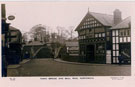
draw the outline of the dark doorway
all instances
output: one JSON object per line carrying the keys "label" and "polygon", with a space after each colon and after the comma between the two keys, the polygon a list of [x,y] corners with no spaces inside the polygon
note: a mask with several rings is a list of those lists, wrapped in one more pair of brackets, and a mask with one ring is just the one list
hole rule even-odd
{"label": "dark doorway", "polygon": [[95,60],[94,55],[94,45],[88,45],[86,49],[86,62],[94,62],[94,58]]}
{"label": "dark doorway", "polygon": [[122,44],[118,44],[120,45],[120,49],[119,52],[121,53],[123,51],[127,53],[125,54],[131,55],[131,47],[130,43],[120,43]]}
{"label": "dark doorway", "polygon": [[123,51],[125,55],[124,55],[123,59],[123,63],[127,64],[131,64],[131,47],[130,43],[123,43],[119,44],[120,48],[119,52],[120,52],[121,55]]}

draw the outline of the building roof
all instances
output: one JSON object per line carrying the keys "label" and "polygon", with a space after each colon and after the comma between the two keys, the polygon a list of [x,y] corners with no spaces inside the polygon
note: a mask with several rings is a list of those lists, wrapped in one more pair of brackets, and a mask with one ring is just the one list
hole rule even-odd
{"label": "building roof", "polygon": [[85,20],[86,15],[87,16],[91,16],[95,18],[97,20],[103,25],[106,26],[110,26],[114,25],[113,22],[113,15],[105,14],[101,13],[89,12],[88,10],[88,12],[79,25],[78,25],[76,29],[75,28],[76,31],[80,29],[79,28],[81,24],[83,21],[84,20]]}
{"label": "building roof", "polygon": [[[116,29],[129,28],[131,24],[131,17],[128,17],[126,18],[116,25],[114,23],[114,16],[112,15],[100,13],[90,12],[88,10],[88,12],[81,22],[80,23],[75,30],[76,31],[80,30],[80,26],[82,26],[84,21],[85,21],[85,19],[89,17],[90,16],[91,16],[101,23],[103,26],[110,26],[111,28],[109,29]],[[115,10],[118,11],[118,9]]]}
{"label": "building roof", "polygon": [[30,46],[34,46],[39,45],[43,45],[43,43],[39,41],[33,41],[25,45]]}
{"label": "building roof", "polygon": [[123,20],[123,21],[116,25],[111,28],[112,29],[118,29],[129,28],[130,26],[131,21],[131,17],[128,17]]}
{"label": "building roof", "polygon": [[100,13],[90,12],[88,13],[90,14],[95,18],[101,23],[105,26],[112,26],[113,24],[113,15],[104,14]]}
{"label": "building roof", "polygon": [[72,47],[67,50],[73,51],[72,50],[76,51],[74,50],[79,50],[79,47]]}
{"label": "building roof", "polygon": [[12,26],[9,26],[9,29],[12,30],[18,30],[18,31],[20,30]]}
{"label": "building roof", "polygon": [[11,34],[11,36],[16,36],[21,35],[22,37],[22,34],[20,30],[12,26],[9,26],[9,31]]}
{"label": "building roof", "polygon": [[67,42],[65,43],[67,47],[68,46],[79,46],[78,40],[77,42],[73,41],[74,42]]}

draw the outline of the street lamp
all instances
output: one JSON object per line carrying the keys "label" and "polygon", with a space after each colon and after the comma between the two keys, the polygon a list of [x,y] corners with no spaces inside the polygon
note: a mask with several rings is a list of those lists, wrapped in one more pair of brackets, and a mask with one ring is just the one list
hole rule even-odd
{"label": "street lamp", "polygon": [[[9,27],[10,23],[6,23],[7,18],[6,17],[6,13],[5,4],[1,4],[1,16],[2,20],[1,18],[2,33],[2,76],[7,76],[7,61],[8,49],[8,45],[9,31]],[[12,16],[8,16],[9,21],[10,20],[14,20],[15,18],[13,15]]]}

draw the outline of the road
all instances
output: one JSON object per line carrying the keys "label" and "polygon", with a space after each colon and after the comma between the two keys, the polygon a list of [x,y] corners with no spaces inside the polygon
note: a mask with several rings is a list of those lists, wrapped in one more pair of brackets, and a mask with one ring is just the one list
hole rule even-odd
{"label": "road", "polygon": [[131,66],[129,65],[124,65],[118,66],[120,65],[104,64],[74,64],[66,63],[55,61],[52,59],[33,59],[28,62],[23,64],[21,64],[21,66],[17,68],[12,68],[8,69],[8,76],[130,76],[131,74]]}

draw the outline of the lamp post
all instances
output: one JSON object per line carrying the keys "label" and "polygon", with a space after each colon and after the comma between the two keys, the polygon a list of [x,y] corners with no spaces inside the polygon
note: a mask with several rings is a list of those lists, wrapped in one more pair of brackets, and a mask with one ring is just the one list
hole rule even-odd
{"label": "lamp post", "polygon": [[2,29],[2,76],[7,76],[7,44],[8,46],[7,41],[7,34],[9,26],[8,22],[7,24],[6,21],[6,17],[5,4],[2,4],[1,7],[1,16],[2,20],[1,18],[2,23],[1,21],[2,25],[1,23]]}
{"label": "lamp post", "polygon": [[[6,23],[7,18],[6,17],[6,11],[5,4],[1,4],[1,19],[2,17],[1,21],[2,33],[2,76],[7,76],[7,63],[8,49],[9,44],[8,43],[8,38],[10,38],[9,33],[9,27],[10,23]],[[8,17],[9,20],[13,20],[16,18],[12,15]]]}

